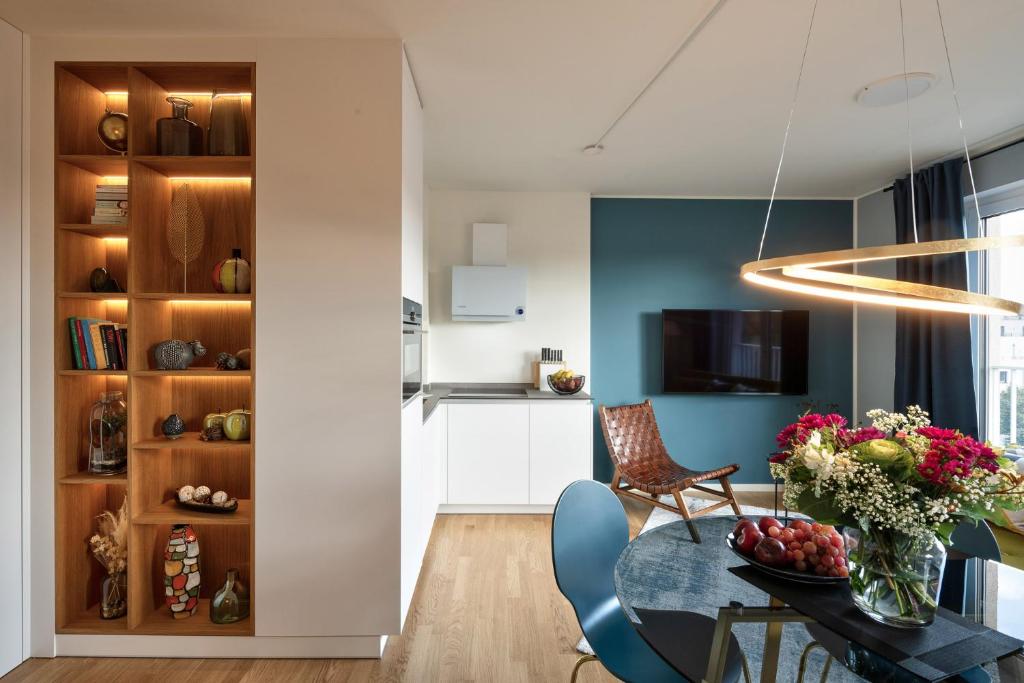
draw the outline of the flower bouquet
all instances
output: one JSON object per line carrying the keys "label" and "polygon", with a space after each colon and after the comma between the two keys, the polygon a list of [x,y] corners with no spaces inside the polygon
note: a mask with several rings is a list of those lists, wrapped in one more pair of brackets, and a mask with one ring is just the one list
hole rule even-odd
{"label": "flower bouquet", "polygon": [[89,544],[92,554],[108,573],[101,588],[100,616],[105,619],[119,618],[127,613],[127,585],[126,581],[128,524],[127,503],[125,498],[116,514],[106,510],[97,517],[98,532],[89,539]]}
{"label": "flower bouquet", "polygon": [[920,626],[929,624],[934,618],[945,555],[952,531],[964,519],[1005,523],[1004,511],[1024,509],[1024,478],[1009,460],[1000,457],[991,447],[959,432],[931,426],[928,414],[917,406],[909,406],[905,414],[874,410],[867,413],[873,425],[850,428],[844,416],[807,413],[776,435],[779,452],[770,458],[772,475],[785,481],[784,504],[821,522],[844,526],[851,586],[855,604],[874,619],[895,626]]}

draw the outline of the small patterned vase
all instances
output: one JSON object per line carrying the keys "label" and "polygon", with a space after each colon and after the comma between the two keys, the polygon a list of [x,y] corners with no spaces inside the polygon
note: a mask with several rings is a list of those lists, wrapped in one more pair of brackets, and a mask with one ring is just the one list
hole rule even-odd
{"label": "small patterned vase", "polygon": [[190,525],[173,525],[165,552],[164,578],[165,592],[165,601],[175,619],[187,618],[197,612],[200,587],[200,560],[199,543],[195,533]]}

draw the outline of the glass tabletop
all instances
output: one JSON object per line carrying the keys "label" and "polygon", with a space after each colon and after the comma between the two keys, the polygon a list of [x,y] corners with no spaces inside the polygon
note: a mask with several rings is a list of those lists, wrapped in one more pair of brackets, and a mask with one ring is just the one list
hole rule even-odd
{"label": "glass tabletop", "polygon": [[[693,611],[715,617],[719,608],[736,601],[750,607],[767,605],[769,598],[765,593],[725,569],[746,564],[727,547],[725,538],[735,525],[737,518],[733,516],[711,516],[695,520],[703,540],[702,544],[694,544],[685,523],[680,520],[645,532],[632,541],[621,553],[615,569],[615,590],[625,613],[634,622],[638,621],[633,608]],[[1011,636],[1024,640],[1024,571],[993,561],[967,560],[977,568],[966,592],[964,616]],[[801,652],[811,638],[801,625],[789,624],[785,627],[778,673],[781,680],[794,680]],[[760,670],[760,646],[764,637],[764,624],[735,624],[732,630],[751,661],[752,668]],[[862,680],[840,667],[833,667],[829,680]]]}

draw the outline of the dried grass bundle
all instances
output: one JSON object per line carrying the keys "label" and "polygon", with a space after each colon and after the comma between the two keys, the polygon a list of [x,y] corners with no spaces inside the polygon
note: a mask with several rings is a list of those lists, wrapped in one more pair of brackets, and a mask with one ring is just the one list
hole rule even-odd
{"label": "dried grass bundle", "polygon": [[98,532],[91,537],[89,541],[90,547],[94,556],[107,571],[111,575],[126,571],[127,565],[127,550],[128,526],[127,502],[126,497],[116,515],[109,511],[105,511],[97,517]]}

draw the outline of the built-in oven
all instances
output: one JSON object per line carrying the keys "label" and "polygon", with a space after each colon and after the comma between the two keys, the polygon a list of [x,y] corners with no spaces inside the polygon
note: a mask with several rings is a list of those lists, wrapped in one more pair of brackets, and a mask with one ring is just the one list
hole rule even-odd
{"label": "built-in oven", "polygon": [[422,390],[422,305],[403,297],[402,330],[403,347],[402,364],[402,398],[403,402]]}

